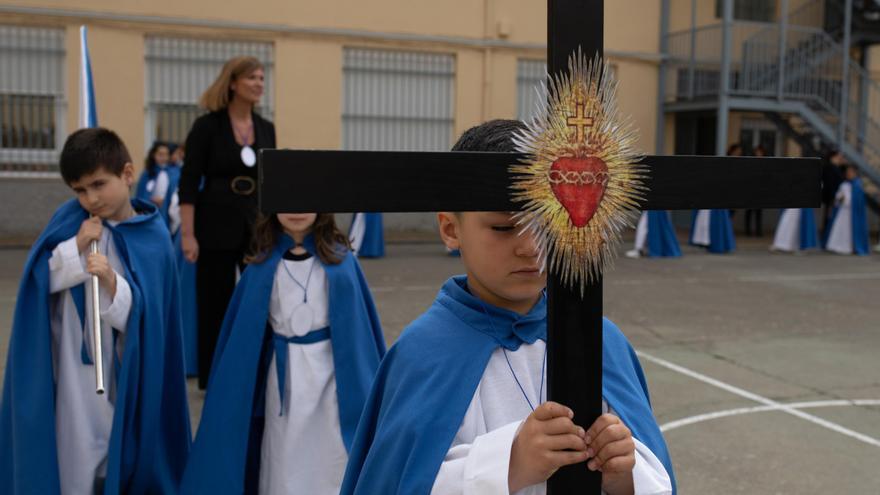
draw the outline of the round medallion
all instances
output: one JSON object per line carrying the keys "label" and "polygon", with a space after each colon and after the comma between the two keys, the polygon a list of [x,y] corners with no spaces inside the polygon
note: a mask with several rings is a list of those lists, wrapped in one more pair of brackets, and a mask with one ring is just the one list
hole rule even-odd
{"label": "round medallion", "polygon": [[256,154],[252,147],[245,145],[241,150],[241,161],[248,167],[254,167],[256,163]]}

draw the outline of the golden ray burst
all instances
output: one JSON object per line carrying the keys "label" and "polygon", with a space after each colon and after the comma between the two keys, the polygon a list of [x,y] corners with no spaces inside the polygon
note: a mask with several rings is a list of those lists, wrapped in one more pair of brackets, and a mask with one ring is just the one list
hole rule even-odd
{"label": "golden ray burst", "polygon": [[579,287],[582,295],[587,284],[612,265],[624,227],[633,227],[639,213],[639,203],[644,200],[646,167],[639,163],[643,155],[636,150],[637,133],[628,118],[621,118],[617,104],[617,84],[609,68],[598,56],[589,61],[579,50],[569,58],[569,71],[549,78],[548,101],[539,100],[536,116],[526,123],[527,129],[516,134],[514,140],[518,151],[528,156],[509,168],[514,177],[512,199],[525,205],[515,218],[525,234],[535,235],[542,256],[546,256],[549,270],[559,276],[563,284],[571,288]]}

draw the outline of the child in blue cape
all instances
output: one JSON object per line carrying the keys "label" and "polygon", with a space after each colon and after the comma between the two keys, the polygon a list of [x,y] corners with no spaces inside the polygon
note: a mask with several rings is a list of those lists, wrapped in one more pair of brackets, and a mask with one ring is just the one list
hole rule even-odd
{"label": "child in blue cape", "polygon": [[723,254],[733,252],[736,248],[735,238],[729,210],[695,210],[692,219],[692,225],[689,244],[706,248],[710,253]]}
{"label": "child in blue cape", "polygon": [[844,181],[839,187],[835,196],[834,205],[827,237],[824,243],[825,249],[834,253],[846,255],[869,255],[869,243],[866,198],[855,168],[851,165],[847,165],[844,169]]}
{"label": "child in blue cape", "polygon": [[185,367],[187,376],[195,376],[198,372],[197,334],[198,328],[196,286],[196,264],[187,260],[182,249],[180,208],[178,192],[183,158],[183,147],[172,143],[155,142],[148,154],[144,171],[141,176],[137,189],[138,198],[156,204],[169,229],[177,263],[181,298],[181,313],[184,344]]}
{"label": "child in blue cape", "polygon": [[280,214],[259,218],[254,228],[253,253],[231,299],[218,340],[200,426],[184,479],[183,492],[190,494],[291,493],[338,494],[355,429],[374,375],[385,350],[381,328],[367,284],[344,235],[337,229],[332,214]]}
{"label": "child in blue cape", "polygon": [[168,211],[172,194],[176,191],[180,176],[180,168],[176,163],[170,162],[171,149],[168,144],[158,141],[153,143],[147,154],[145,161],[145,166],[137,185],[135,197],[140,200],[152,202],[159,208],[162,215],[168,222]]}
{"label": "child in blue cape", "polygon": [[797,253],[819,247],[818,237],[813,208],[789,208],[782,210],[774,236],[774,240],[770,250],[777,252]]}
{"label": "child in blue cape", "polygon": [[351,244],[353,250],[359,258],[379,258],[384,257],[385,252],[383,228],[382,213],[354,213],[349,232],[349,236]]}
{"label": "child in blue cape", "polygon": [[[176,493],[187,458],[191,437],[181,344],[179,301],[175,261],[167,228],[155,205],[128,198],[134,172],[128,151],[116,134],[101,127],[76,131],[68,138],[60,155],[60,173],[77,197],[59,207],[29,253],[19,289],[6,367],[0,422],[0,492],[7,494]],[[106,394],[97,395],[93,360],[97,351],[103,353]],[[100,316],[92,313],[92,293],[84,287],[93,274],[99,278]],[[95,350],[90,329],[96,316],[101,319],[102,349]],[[100,252],[90,255],[90,242],[97,241]]]}
{"label": "child in blue cape", "polygon": [[[607,412],[591,424],[580,424],[566,405],[545,401],[547,306],[545,292],[546,278],[535,240],[521,233],[509,212],[439,212],[440,235],[448,248],[459,249],[467,275],[447,280],[430,309],[408,326],[382,362],[356,434],[341,494],[545,494],[547,479],[561,466],[584,462],[583,469],[600,470],[605,493],[672,493],[674,484],[672,468],[663,438],[653,416],[645,382],[637,357],[622,333],[609,320],[604,321],[603,396]],[[512,136],[524,127],[517,121],[491,121],[466,131],[453,150],[512,152]]]}
{"label": "child in blue cape", "polygon": [[680,257],[681,253],[677,238],[668,211],[646,211],[641,214],[636,230],[634,248],[626,253],[626,257],[637,258],[644,256],[655,257]]}

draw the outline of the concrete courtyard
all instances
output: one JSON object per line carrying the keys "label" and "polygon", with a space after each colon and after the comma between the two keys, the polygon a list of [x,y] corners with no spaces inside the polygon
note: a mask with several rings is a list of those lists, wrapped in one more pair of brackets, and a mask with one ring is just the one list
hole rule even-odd
{"label": "concrete courtyard", "polygon": [[[620,258],[605,279],[605,314],[617,323],[640,354],[650,386],[656,417],[664,430],[672,455],[681,494],[759,493],[764,494],[843,493],[880,494],[880,256],[846,257],[817,253],[795,256],[768,253],[769,239],[739,239],[740,248],[734,255],[714,256],[684,246],[684,258],[668,260]],[[392,344],[405,325],[430,305],[442,281],[460,271],[459,260],[446,256],[439,242],[389,243],[385,259],[362,261],[378,307],[387,341]],[[0,365],[4,366],[17,287],[26,250],[7,249],[0,251]],[[191,411],[196,422],[203,398],[190,379]]]}

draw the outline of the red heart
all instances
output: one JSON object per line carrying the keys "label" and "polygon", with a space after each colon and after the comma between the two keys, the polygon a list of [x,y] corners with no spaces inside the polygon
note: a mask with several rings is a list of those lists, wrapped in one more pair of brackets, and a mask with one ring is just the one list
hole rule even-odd
{"label": "red heart", "polygon": [[584,227],[594,215],[604,194],[609,177],[607,165],[600,158],[590,156],[585,158],[567,157],[560,158],[554,161],[550,169],[549,176],[552,190],[557,199],[567,211],[573,225],[579,228]]}

